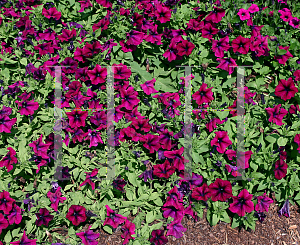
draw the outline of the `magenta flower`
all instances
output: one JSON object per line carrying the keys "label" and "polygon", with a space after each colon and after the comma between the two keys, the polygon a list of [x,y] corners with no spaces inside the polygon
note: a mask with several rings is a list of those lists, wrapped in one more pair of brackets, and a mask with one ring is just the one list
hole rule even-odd
{"label": "magenta flower", "polygon": [[107,70],[104,66],[104,68],[101,68],[101,66],[97,64],[96,63],[96,67],[92,70],[87,71],[87,73],[90,79],[92,84],[97,85],[101,83],[105,83],[106,81],[107,74]]}
{"label": "magenta flower", "polygon": [[273,200],[266,195],[266,193],[264,193],[263,196],[258,196],[257,199],[258,201],[256,207],[255,205],[255,210],[259,212],[268,212],[269,205],[274,202]]}
{"label": "magenta flower", "polygon": [[138,96],[138,92],[134,90],[135,89],[131,86],[126,89],[126,90],[122,88],[121,90],[120,88],[120,92],[122,99],[122,106],[126,108],[128,110],[133,110],[133,108],[141,101],[136,97]]}
{"label": "magenta flower", "polygon": [[178,52],[176,43],[171,41],[170,46],[169,44],[169,49],[165,51],[165,54],[164,52],[163,56],[168,59],[169,63],[170,62],[174,60],[176,60]]}
{"label": "magenta flower", "polygon": [[251,213],[254,209],[254,205],[252,201],[251,200],[253,195],[249,193],[246,189],[243,189],[239,194],[237,197],[233,196],[233,203],[230,204],[229,210],[234,213],[236,213],[240,216],[245,216],[246,212]]}
{"label": "magenta flower", "polygon": [[68,212],[66,216],[67,219],[71,221],[73,225],[78,226],[81,222],[85,222],[87,218],[86,215],[86,211],[85,207],[84,207],[80,205],[71,205]]}
{"label": "magenta flower", "polygon": [[147,81],[143,84],[140,84],[140,85],[144,92],[145,93],[148,95],[153,94],[151,93],[156,93],[160,92],[156,90],[155,91],[154,84],[156,81],[156,79],[155,78],[151,79],[153,80]]}
{"label": "magenta flower", "polygon": [[186,40],[183,40],[182,42],[177,45],[178,55],[182,56],[184,55],[189,56],[192,52],[192,51],[195,47],[195,45],[193,43]]}
{"label": "magenta flower", "polygon": [[171,15],[171,11],[168,7],[164,7],[162,4],[158,4],[156,5],[155,16],[156,16],[158,21],[160,21],[160,23],[167,23],[165,22],[170,21]]}
{"label": "magenta flower", "polygon": [[210,21],[214,23],[219,23],[225,15],[225,10],[221,8],[214,7],[214,10],[210,12],[206,18],[205,19],[206,21]]}
{"label": "magenta flower", "polygon": [[11,133],[11,129],[14,124],[16,123],[17,119],[17,118],[10,119],[7,115],[3,114],[4,115],[0,115],[0,133],[4,132],[7,133]]}
{"label": "magenta flower", "polygon": [[259,12],[259,8],[258,5],[254,4],[252,4],[248,9],[249,12],[252,13]]}
{"label": "magenta flower", "polygon": [[215,28],[214,25],[210,24],[212,23],[207,23],[203,26],[202,31],[202,37],[207,38],[210,40],[211,38],[212,40],[213,35],[217,34],[219,31],[219,29]]}
{"label": "magenta flower", "polygon": [[85,125],[85,121],[88,115],[88,112],[86,111],[79,111],[75,110],[71,112],[66,112],[67,117],[68,116],[70,127],[74,128],[77,127],[84,127]]}
{"label": "magenta flower", "polygon": [[184,147],[179,148],[181,149],[170,151],[166,151],[164,152],[164,156],[170,159],[173,159],[173,166],[180,171],[180,170],[184,170],[184,162],[188,161],[182,156],[182,155],[184,151]]}
{"label": "magenta flower", "polygon": [[95,233],[91,230],[89,229],[93,226],[89,226],[87,231],[78,233],[75,234],[78,236],[82,239],[82,243],[85,245],[97,245],[98,243],[97,239],[98,239],[100,235],[99,233]]}
{"label": "magenta flower", "polygon": [[164,235],[164,230],[153,230],[151,234],[152,237],[150,238],[150,242],[155,244],[156,245],[163,245],[167,244],[168,240]]}
{"label": "magenta flower", "polygon": [[216,127],[217,129],[217,124],[222,124],[226,121],[224,120],[221,121],[219,118],[215,118],[211,119],[206,125],[206,129],[207,128],[209,132],[212,132]]}
{"label": "magenta flower", "polygon": [[159,136],[150,134],[146,134],[148,135],[143,135],[140,140],[144,142],[143,146],[151,152],[149,153],[154,153],[154,151],[157,151],[161,146],[159,142]]}
{"label": "magenta flower", "polygon": [[15,158],[16,152],[13,148],[9,147],[6,149],[10,151],[6,154],[6,155],[0,162],[0,167],[4,167],[4,165],[7,169],[7,172],[10,172],[13,168],[13,164],[16,164],[18,161],[16,157]]}
{"label": "magenta flower", "polygon": [[123,233],[121,236],[122,238],[126,238],[125,239],[123,243],[123,245],[128,243],[129,241],[129,239],[136,239],[130,235],[136,234],[135,233],[135,224],[126,219],[124,224],[121,229]]}
{"label": "magenta flower", "polygon": [[[130,45],[134,45],[137,46],[142,43],[145,36],[146,35],[142,32],[137,31],[135,30],[131,30],[130,32],[126,34],[126,38],[128,39],[126,43],[126,44],[130,46]],[[127,79],[129,78],[124,78],[126,79]],[[119,78],[122,79],[123,79],[123,78]],[[125,67],[127,67],[126,65]],[[115,78],[117,78],[116,76]]]}
{"label": "magenta flower", "polygon": [[287,173],[287,170],[288,166],[284,160],[282,159],[278,159],[280,160],[276,161],[275,166],[274,173],[275,171],[275,178],[280,180],[281,179],[285,177]]}
{"label": "magenta flower", "polygon": [[19,224],[22,220],[22,212],[20,207],[15,204],[17,203],[14,203],[13,206],[12,210],[10,212],[7,216],[10,226],[11,225],[15,223],[15,224]]}
{"label": "magenta flower", "polygon": [[242,19],[242,21],[250,19],[250,14],[249,10],[241,9],[240,9],[237,15],[239,15],[241,21]]}
{"label": "magenta flower", "polygon": [[42,13],[46,18],[50,19],[51,18],[55,18],[53,19],[59,20],[61,17],[61,12],[58,12],[56,8],[54,7],[53,7],[49,9],[48,10],[44,8],[43,7]]}
{"label": "magenta flower", "polygon": [[209,191],[211,196],[211,200],[214,201],[225,201],[229,198],[232,197],[232,187],[230,182],[228,181],[217,178],[215,182],[210,184],[209,187]]}
{"label": "magenta flower", "polygon": [[82,0],[84,1],[79,1],[77,2],[81,3],[81,9],[77,12],[82,12],[86,9],[84,8],[93,7],[92,2],[91,4],[90,0]]}
{"label": "magenta flower", "polygon": [[215,146],[214,145],[217,147],[217,151],[222,154],[225,153],[227,147],[232,144],[232,141],[229,139],[228,134],[226,131],[219,131],[214,133],[216,134],[215,138],[211,141],[211,146]]}
{"label": "magenta flower", "polygon": [[42,139],[43,135],[41,134],[40,138],[38,140],[34,141],[28,145],[33,148],[34,151],[37,156],[41,156],[42,158],[47,159],[49,158],[47,154],[47,150],[48,150],[51,144],[51,143],[44,144],[42,141]]}
{"label": "magenta flower", "polygon": [[187,231],[187,229],[182,226],[181,221],[182,220],[174,220],[172,223],[167,225],[167,227],[168,231],[166,235],[168,236],[171,235],[178,239],[183,236],[183,232]]}
{"label": "magenta flower", "polygon": [[213,87],[209,88],[207,88],[207,84],[203,82],[199,90],[192,95],[192,98],[197,101],[195,102],[199,105],[202,105],[204,103],[208,103],[214,100],[213,93],[212,91],[211,91]]}
{"label": "magenta flower", "polygon": [[95,183],[91,181],[93,180],[91,179],[95,179],[98,173],[98,169],[96,168],[91,172],[85,172],[86,174],[86,179],[82,184],[81,182],[80,186],[83,186],[87,184],[87,183],[91,185],[93,191],[95,188]]}
{"label": "magenta flower", "polygon": [[237,65],[235,61],[235,59],[234,59],[230,57],[231,58],[217,58],[216,60],[221,63],[215,68],[219,68],[221,69],[229,72],[229,75],[233,73],[234,69]]}
{"label": "magenta flower", "polygon": [[33,115],[35,110],[36,111],[39,107],[39,106],[38,102],[34,102],[34,100],[30,101],[24,100],[26,101],[19,102],[18,100],[14,101],[18,104],[18,107],[22,107],[21,108],[19,112],[22,115],[27,115],[25,116],[32,115]]}
{"label": "magenta flower", "polygon": [[300,24],[300,19],[296,18],[298,17],[294,17],[290,19],[289,24],[290,25],[296,29],[299,28]]}
{"label": "magenta flower", "polygon": [[276,86],[275,91],[275,95],[279,97],[285,101],[289,99],[290,99],[295,96],[295,95],[298,91],[298,89],[296,88],[292,78],[290,77],[287,81],[283,79],[280,80],[278,85]]}
{"label": "magenta flower", "polygon": [[118,178],[113,181],[112,186],[116,189],[122,192],[125,192],[124,187],[127,183],[125,180],[120,178],[121,177],[119,174]]}
{"label": "magenta flower", "polygon": [[3,192],[0,192],[0,211],[1,209],[4,213],[5,214],[9,215],[9,214],[13,207],[13,205],[15,201],[14,199],[10,198],[10,193],[4,190]]}
{"label": "magenta flower", "polygon": [[87,136],[85,139],[86,140],[90,140],[90,143],[89,147],[91,148],[93,146],[98,146],[99,141],[102,145],[103,143],[101,136],[101,133],[96,131],[97,130],[90,130],[89,128]]}
{"label": "magenta flower", "polygon": [[298,148],[297,149],[299,152],[300,154],[300,134],[296,134],[295,139],[294,137],[294,142],[298,144]]}
{"label": "magenta flower", "polygon": [[7,220],[4,216],[4,215],[0,213],[0,234],[1,234],[3,230],[7,228],[9,225],[8,221]]}
{"label": "magenta flower", "polygon": [[22,237],[20,241],[12,242],[10,242],[10,244],[17,245],[36,245],[36,243],[37,239],[33,239],[33,240],[28,239],[27,234],[26,236],[25,229]]}
{"label": "magenta flower", "polygon": [[218,57],[223,58],[224,56],[224,51],[228,51],[230,47],[229,42],[229,37],[227,36],[223,38],[222,38],[219,40],[212,40],[212,47],[211,49],[215,52],[215,56]]}
{"label": "magenta flower", "polygon": [[121,215],[117,214],[107,205],[106,206],[107,212],[107,216],[108,216],[105,220],[103,226],[108,225],[109,225],[116,229],[120,224],[124,223],[124,222],[127,218]]}
{"label": "magenta flower", "polygon": [[292,14],[289,9],[285,8],[281,9],[283,10],[278,10],[278,13],[282,14],[281,15],[280,17],[283,21],[288,22],[293,18],[292,15]]}
{"label": "magenta flower", "polygon": [[171,217],[175,219],[173,220],[181,220],[183,218],[184,214],[184,208],[183,204],[178,202],[174,202],[173,200],[169,200],[171,201],[167,201],[163,206],[162,209],[164,212],[163,211],[163,216],[166,218]]}
{"label": "magenta flower", "polygon": [[47,197],[50,199],[51,203],[51,208],[55,209],[54,210],[54,211],[58,211],[58,206],[59,202],[62,203],[66,200],[66,197],[62,197],[62,194],[60,190],[61,190],[61,187],[58,187],[54,193],[50,191],[47,193]]}
{"label": "magenta flower", "polygon": [[55,216],[51,215],[50,215],[49,211],[45,208],[41,208],[39,211],[39,213],[36,213],[37,220],[36,221],[36,225],[38,226],[45,225],[47,228],[49,223],[53,218]]}
{"label": "magenta flower", "polygon": [[128,80],[131,75],[131,70],[127,68],[127,66],[122,64],[121,62],[120,64],[116,65],[118,64],[113,64],[112,69],[114,74],[114,78],[117,79],[124,79]]}
{"label": "magenta flower", "polygon": [[293,55],[287,50],[289,50],[289,46],[283,47],[284,46],[279,46],[279,49],[282,50],[282,49],[287,51],[286,54],[282,55],[278,55],[273,58],[276,60],[278,60],[279,64],[287,65],[286,64],[286,63],[288,59],[293,57]]}
{"label": "magenta flower", "polygon": [[279,108],[281,107],[281,104],[277,104],[274,108],[266,108],[266,110],[270,117],[269,119],[269,123],[270,122],[276,123],[275,124],[280,126],[284,124],[282,121],[284,116],[288,114],[288,111],[283,108]]}
{"label": "magenta flower", "polygon": [[175,171],[175,169],[170,163],[167,159],[163,164],[159,164],[153,165],[154,170],[153,173],[155,175],[159,177],[160,178],[164,178],[168,179]]}
{"label": "magenta flower", "polygon": [[239,36],[235,39],[233,40],[231,46],[232,44],[233,52],[238,52],[242,54],[247,54],[249,52],[250,44],[251,42],[249,38],[245,38],[240,35],[241,36]]}
{"label": "magenta flower", "polygon": [[200,200],[207,201],[211,196],[210,190],[209,189],[206,183],[204,183],[201,187],[197,187],[193,189],[191,196],[193,198],[196,200]]}

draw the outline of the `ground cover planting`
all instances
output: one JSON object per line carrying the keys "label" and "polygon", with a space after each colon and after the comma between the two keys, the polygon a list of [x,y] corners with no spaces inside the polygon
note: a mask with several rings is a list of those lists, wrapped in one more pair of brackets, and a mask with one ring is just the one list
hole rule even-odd
{"label": "ground cover planting", "polygon": [[[223,222],[247,230],[255,230],[257,222],[264,223],[268,217],[269,208],[275,199],[279,206],[278,216],[290,217],[290,205],[300,204],[299,168],[300,154],[300,48],[299,44],[300,2],[285,0],[216,0],[187,1],[183,0],[152,1],[148,0],[124,1],[92,0],[74,1],[21,0],[15,1],[0,0],[0,87],[0,244],[48,244],[93,245],[100,244],[100,228],[109,235],[121,229],[122,244],[136,245],[141,244],[158,245],[167,244],[171,237],[181,238],[188,229],[181,224],[185,216],[196,222],[205,216],[211,227]],[[53,231],[64,226],[65,235]]]}

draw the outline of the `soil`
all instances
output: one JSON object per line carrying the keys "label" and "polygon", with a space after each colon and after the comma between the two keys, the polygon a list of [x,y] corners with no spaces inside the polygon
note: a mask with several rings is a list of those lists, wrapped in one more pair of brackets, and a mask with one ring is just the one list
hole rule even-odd
{"label": "soil", "polygon": [[[258,244],[265,245],[300,245],[300,208],[296,205],[290,205],[290,217],[288,218],[284,216],[278,217],[278,211],[280,208],[273,198],[274,202],[270,206],[266,217],[262,223],[256,220],[256,226],[255,231],[249,229],[247,232],[244,228],[239,229],[239,227],[233,229],[230,224],[224,222],[220,222],[212,228],[206,219],[206,209],[204,212],[203,218],[195,222],[193,218],[186,216],[182,219],[182,224],[187,230],[181,238],[177,239],[172,236],[167,236],[168,240],[168,245],[182,245],[186,244],[193,245],[250,245]],[[118,245],[123,244],[124,239],[122,237],[121,226],[119,226],[112,235],[109,234],[102,229],[93,230],[101,235],[98,239],[98,245]],[[67,230],[63,228],[60,230],[52,231],[67,237]],[[135,216],[128,216],[129,221],[133,220]],[[85,224],[84,231],[88,228],[89,224]],[[153,224],[159,222],[154,220]]]}

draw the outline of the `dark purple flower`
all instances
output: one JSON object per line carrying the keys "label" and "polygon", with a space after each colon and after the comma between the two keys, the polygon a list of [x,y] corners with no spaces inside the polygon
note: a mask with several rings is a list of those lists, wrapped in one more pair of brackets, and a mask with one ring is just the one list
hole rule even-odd
{"label": "dark purple flower", "polygon": [[14,203],[12,210],[10,212],[7,216],[10,226],[11,225],[15,223],[15,224],[19,224],[20,223],[22,219],[22,215],[21,208]]}
{"label": "dark purple flower", "polygon": [[39,211],[39,213],[35,213],[37,218],[36,223],[37,226],[45,225],[47,227],[50,221],[52,220],[54,216],[49,214],[49,211],[45,208],[41,208]]}
{"label": "dark purple flower", "polygon": [[82,222],[86,221],[86,211],[85,207],[78,205],[71,205],[70,209],[69,207],[69,212],[67,213],[66,218],[71,221],[73,225],[77,226]]}
{"label": "dark purple flower", "polygon": [[150,238],[150,242],[155,244],[156,245],[162,245],[167,244],[168,240],[164,235],[164,230],[153,230],[151,234],[152,237]]}
{"label": "dark purple flower", "polygon": [[109,225],[116,229],[118,226],[119,225],[123,223],[127,218],[121,215],[117,214],[107,205],[106,206],[107,212],[107,216],[108,216],[105,220],[102,226]]}

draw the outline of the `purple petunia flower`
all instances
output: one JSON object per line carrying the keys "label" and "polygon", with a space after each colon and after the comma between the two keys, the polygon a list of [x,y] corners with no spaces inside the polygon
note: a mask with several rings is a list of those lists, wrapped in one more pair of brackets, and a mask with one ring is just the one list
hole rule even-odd
{"label": "purple petunia flower", "polygon": [[7,220],[4,216],[4,215],[0,213],[0,234],[1,234],[3,230],[7,228],[9,225],[8,221]]}
{"label": "purple petunia flower", "polygon": [[117,214],[107,205],[106,206],[107,212],[107,216],[108,216],[105,220],[102,226],[109,225],[116,229],[120,224],[124,223],[124,222],[127,218],[121,215]]}
{"label": "purple petunia flower", "polygon": [[21,222],[22,218],[22,212],[20,207],[15,204],[17,203],[14,203],[13,207],[9,214],[7,216],[10,226],[11,225],[15,223],[15,224],[19,224]]}
{"label": "purple petunia flower", "polygon": [[41,208],[39,211],[39,213],[36,213],[37,220],[36,221],[36,225],[38,226],[45,225],[47,227],[49,223],[53,218],[54,216],[49,214],[49,211],[45,208]]}
{"label": "purple petunia flower", "polygon": [[283,206],[278,212],[279,217],[281,217],[282,214],[286,216],[286,217],[290,217],[289,203],[289,199],[287,199],[284,204]]}
{"label": "purple petunia flower", "polygon": [[98,243],[98,241],[96,239],[100,236],[99,232],[98,234],[94,233],[91,229],[90,231],[91,226],[89,226],[88,230],[84,232],[76,233],[76,235],[80,237],[82,239],[82,243],[85,245],[97,245]]}
{"label": "purple petunia flower", "polygon": [[85,221],[86,219],[87,218],[85,213],[86,211],[85,207],[78,205],[71,205],[70,209],[69,207],[69,212],[67,213],[66,218],[71,221],[73,225],[78,226],[80,223]]}
{"label": "purple petunia flower", "polygon": [[152,180],[153,180],[153,168],[151,162],[148,161],[150,160],[145,160],[147,161],[141,161],[146,165],[146,169],[141,175],[137,176],[140,178],[144,177],[144,183],[145,181],[146,183],[148,178]]}

